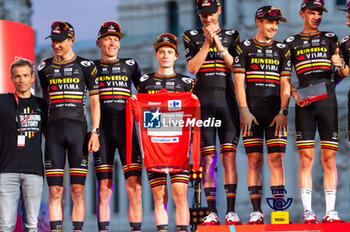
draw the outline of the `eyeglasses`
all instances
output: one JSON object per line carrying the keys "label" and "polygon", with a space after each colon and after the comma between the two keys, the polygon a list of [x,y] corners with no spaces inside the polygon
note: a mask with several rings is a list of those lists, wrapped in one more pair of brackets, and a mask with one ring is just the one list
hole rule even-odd
{"label": "eyeglasses", "polygon": [[106,21],[108,22],[104,22],[102,25],[103,28],[107,28],[111,26],[112,26],[118,30],[121,31],[121,27],[118,23],[111,21]]}
{"label": "eyeglasses", "polygon": [[269,15],[267,16],[274,17],[278,17],[282,16],[282,10],[277,8],[271,8],[269,11],[265,12],[262,14],[258,16],[257,17],[257,18],[261,18],[267,14]]}
{"label": "eyeglasses", "polygon": [[69,33],[73,36],[73,34],[71,30],[67,24],[67,23],[60,21],[56,21],[51,24],[51,28],[53,29],[58,27],[60,29],[64,31],[68,29]]}
{"label": "eyeglasses", "polygon": [[171,40],[177,41],[177,37],[170,33],[164,33],[162,34],[157,37],[157,42],[162,41],[165,39],[163,38],[167,38]]}
{"label": "eyeglasses", "polygon": [[317,2],[322,4],[322,6],[325,5],[325,0],[304,0],[303,3],[313,2]]}

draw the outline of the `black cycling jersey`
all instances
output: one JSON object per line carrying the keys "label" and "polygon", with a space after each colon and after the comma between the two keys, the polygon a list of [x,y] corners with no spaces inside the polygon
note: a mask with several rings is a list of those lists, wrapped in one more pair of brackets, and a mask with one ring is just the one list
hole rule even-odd
{"label": "black cycling jersey", "polygon": [[96,67],[92,61],[76,56],[71,61],[63,63],[59,63],[53,58],[44,59],[39,65],[38,70],[40,80],[42,88],[48,90],[50,101],[45,154],[45,163],[46,175],[49,186],[63,186],[64,169],[66,156],[67,152],[69,163],[71,184],[79,184],[84,185],[88,167],[88,153],[87,148],[88,144],[86,120],[85,103],[86,88],[88,87],[90,96],[96,95],[99,93],[96,75]]}
{"label": "black cycling jersey", "polygon": [[[216,134],[218,133],[221,146],[220,147],[220,152],[235,152],[239,137],[239,113],[235,97],[234,86],[231,71],[220,54],[215,47],[215,45],[212,45],[204,62],[196,75],[197,80],[193,91],[199,99],[201,106],[201,116],[202,120],[213,118],[221,120],[222,124],[220,128],[210,127],[201,127],[201,155],[207,155],[216,154]],[[186,55],[186,60],[189,61],[200,51],[206,39],[203,30],[196,30],[186,31],[183,36]],[[239,34],[237,31],[220,29],[221,30],[217,33],[223,45],[234,58],[235,54],[236,45],[239,44]]]}
{"label": "black cycling jersey", "polygon": [[272,40],[270,43],[261,43],[254,39],[250,39],[245,41],[237,46],[236,50],[237,54],[235,58],[235,73],[241,73],[245,74],[246,88],[247,98],[274,96],[280,97],[280,83],[282,77],[291,77],[291,71],[290,50],[286,45]]}
{"label": "black cycling jersey", "polygon": [[263,152],[264,139],[265,137],[268,153],[285,152],[286,144],[286,137],[279,138],[278,136],[275,136],[275,127],[271,127],[270,125],[280,109],[280,88],[281,78],[289,78],[291,74],[290,50],[286,45],[275,41],[268,43],[261,43],[254,39],[249,39],[237,46],[237,57],[235,57],[235,74],[245,74],[247,102],[250,112],[255,116],[259,123],[259,125],[252,123],[251,135],[243,138],[243,142],[247,153]]}
{"label": "black cycling jersey", "polygon": [[125,109],[126,100],[127,101],[131,95],[131,83],[133,83],[135,87],[137,86],[141,75],[139,67],[137,63],[132,59],[119,59],[113,62],[106,62],[99,60],[94,61],[98,72],[97,76],[98,80],[99,90],[99,94],[101,106],[101,111],[108,110],[120,110]]}
{"label": "black cycling jersey", "polygon": [[100,139],[100,147],[99,151],[94,153],[94,164],[96,175],[98,180],[113,178],[114,156],[117,148],[123,168],[125,179],[131,176],[141,176],[142,170],[142,161],[140,149],[137,140],[137,134],[134,130],[133,144],[132,163],[129,167],[126,164],[126,114],[125,109],[127,101],[131,95],[131,83],[133,83],[135,87],[138,85],[141,74],[137,63],[133,59],[128,58],[124,59],[119,59],[113,62],[106,62],[98,60],[94,61],[97,68],[97,74],[99,86],[99,95],[101,106],[101,117],[100,128],[101,132]]}
{"label": "black cycling jersey", "polygon": [[[229,91],[233,90],[233,83],[230,70],[227,66],[223,58],[217,50],[214,45],[212,45],[205,61],[199,70],[196,75],[197,79],[195,89],[194,87],[194,92],[203,91],[222,89],[228,89]],[[186,60],[188,61],[192,59],[200,50],[206,40],[203,29],[199,30],[195,30],[187,31],[183,34],[184,46],[185,44]],[[235,53],[235,48],[239,41],[239,32],[232,30],[226,30],[222,29],[217,33],[220,38],[223,46],[227,49],[230,54],[234,57]]]}
{"label": "black cycling jersey", "polygon": [[89,89],[90,96],[98,94],[98,85],[96,75],[96,68],[93,62],[81,57],[77,56],[72,60],[65,63],[59,63],[53,58],[46,58],[38,65],[38,73],[42,89],[48,89],[50,100],[48,122],[60,119],[69,119],[81,121],[86,121],[85,99],[86,87]]}
{"label": "black cycling jersey", "polygon": [[306,34],[304,33],[289,37],[285,41],[291,50],[292,59],[299,81],[299,86],[304,87],[322,81],[326,82],[328,98],[314,102],[305,107],[296,106],[295,126],[297,145],[297,149],[309,149],[314,148],[314,142],[316,127],[319,132],[321,143],[321,149],[337,150],[338,146],[338,135],[339,131],[338,118],[338,109],[334,82],[333,84],[334,74],[334,68],[332,65],[331,58],[339,44],[337,36],[333,33],[329,32],[316,32],[318,33]]}
{"label": "black cycling jersey", "polygon": [[318,32],[310,34],[303,33],[292,36],[286,39],[285,42],[291,50],[292,63],[294,64],[297,76],[299,80],[299,86],[304,87],[319,81],[324,80],[332,81],[334,72],[334,68],[332,67],[331,58],[339,44],[338,38],[334,33],[330,32]]}
{"label": "black cycling jersey", "polygon": [[176,73],[170,76],[158,75],[160,74],[154,73],[149,73],[151,74],[146,74],[141,77],[140,80],[138,87],[138,92],[141,93],[146,93],[150,94],[159,92],[163,88],[169,92],[190,92],[192,89],[192,84],[193,80],[190,77],[179,74]]}

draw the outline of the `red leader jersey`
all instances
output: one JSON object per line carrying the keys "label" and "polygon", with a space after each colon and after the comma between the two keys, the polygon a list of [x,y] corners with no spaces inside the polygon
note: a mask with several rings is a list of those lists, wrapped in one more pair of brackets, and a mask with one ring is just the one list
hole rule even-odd
{"label": "red leader jersey", "polygon": [[170,93],[163,89],[159,92],[154,94],[138,94],[128,100],[126,107],[126,114],[127,158],[127,165],[131,165],[132,134],[134,122],[134,117],[138,126],[141,145],[143,153],[143,160],[146,170],[167,173],[174,173],[188,170],[191,144],[191,133],[192,135],[192,160],[194,169],[199,171],[200,161],[200,129],[196,123],[200,118],[200,103],[196,96],[188,92]]}

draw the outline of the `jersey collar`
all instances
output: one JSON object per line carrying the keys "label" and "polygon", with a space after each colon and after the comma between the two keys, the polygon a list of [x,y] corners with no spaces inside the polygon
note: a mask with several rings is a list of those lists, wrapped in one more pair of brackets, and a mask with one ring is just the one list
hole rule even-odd
{"label": "jersey collar", "polygon": [[265,47],[263,46],[271,46],[274,42],[272,39],[270,43],[263,43],[258,41],[254,38],[253,37],[253,42],[257,45]]}

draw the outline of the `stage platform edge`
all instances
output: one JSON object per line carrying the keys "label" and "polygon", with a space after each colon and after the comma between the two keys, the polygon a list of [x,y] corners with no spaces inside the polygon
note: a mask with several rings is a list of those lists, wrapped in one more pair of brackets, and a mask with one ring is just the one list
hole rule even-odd
{"label": "stage platform edge", "polygon": [[332,223],[326,224],[321,223],[317,224],[299,224],[277,225],[268,224],[262,225],[251,225],[229,226],[198,226],[198,232],[275,232],[279,231],[302,232],[350,232],[350,223]]}

